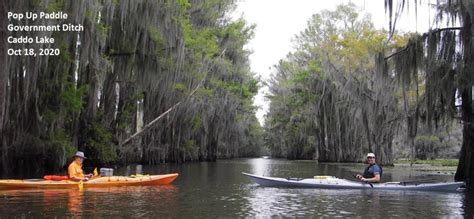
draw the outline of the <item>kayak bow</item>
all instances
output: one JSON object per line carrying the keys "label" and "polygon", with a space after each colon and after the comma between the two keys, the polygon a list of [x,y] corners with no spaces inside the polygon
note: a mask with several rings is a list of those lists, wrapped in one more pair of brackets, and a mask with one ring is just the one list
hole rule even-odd
{"label": "kayak bow", "polygon": [[[137,177],[115,176],[105,177],[101,177],[93,178],[88,181],[83,182],[83,187],[87,188],[92,187],[105,187],[128,186],[142,186],[165,185],[169,184],[175,180],[178,176],[178,173],[173,173],[171,174],[157,175],[153,175]],[[59,181],[55,180],[31,179],[21,180],[14,180],[8,179],[6,180],[0,180],[0,189],[47,189],[70,188],[78,188],[80,182],[77,182],[69,180],[63,180]]]}
{"label": "kayak bow", "polygon": [[455,192],[465,183],[461,182],[453,182],[431,183],[408,184],[398,183],[372,183],[373,187],[366,183],[341,179],[333,177],[301,179],[296,180],[291,178],[286,179],[286,178],[271,177],[259,176],[252,174],[242,172],[242,174],[248,177],[255,182],[262,186],[273,187],[281,187],[304,188],[340,189],[367,189],[390,190],[401,190],[424,191],[438,191]]}

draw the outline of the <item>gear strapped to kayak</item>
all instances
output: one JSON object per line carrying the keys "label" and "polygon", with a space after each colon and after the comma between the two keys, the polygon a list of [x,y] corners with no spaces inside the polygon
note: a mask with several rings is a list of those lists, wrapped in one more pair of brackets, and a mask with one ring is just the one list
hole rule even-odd
{"label": "gear strapped to kayak", "polygon": [[436,191],[455,192],[465,183],[461,182],[452,182],[430,183],[409,184],[397,183],[375,183],[373,184],[336,178],[337,177],[321,177],[317,176],[313,178],[303,179],[297,181],[295,180],[289,180],[285,178],[259,176],[246,173],[241,173],[262,186],[275,187],[305,188],[337,189],[367,189],[390,190],[402,190],[425,191]]}

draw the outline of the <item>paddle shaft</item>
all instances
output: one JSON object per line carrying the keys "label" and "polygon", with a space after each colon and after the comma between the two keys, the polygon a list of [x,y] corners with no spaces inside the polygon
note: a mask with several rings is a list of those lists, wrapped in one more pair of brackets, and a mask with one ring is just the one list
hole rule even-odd
{"label": "paddle shaft", "polygon": [[[374,188],[374,186],[372,185],[373,184],[367,181],[362,181],[366,183],[367,185],[368,183],[371,188]],[[352,175],[353,177],[359,180],[361,179],[357,178],[357,175]]]}

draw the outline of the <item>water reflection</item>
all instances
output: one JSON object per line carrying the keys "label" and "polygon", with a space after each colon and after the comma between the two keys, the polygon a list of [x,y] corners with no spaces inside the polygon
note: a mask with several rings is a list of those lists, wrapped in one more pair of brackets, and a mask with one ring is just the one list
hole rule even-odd
{"label": "water reflection", "polygon": [[270,163],[271,165],[272,160],[268,159],[254,159],[249,161],[252,167],[252,173],[259,175],[268,176],[269,174],[269,172],[267,172],[273,168],[269,168]]}
{"label": "water reflection", "polygon": [[465,194],[466,197],[463,200],[463,209],[465,210],[464,214],[465,218],[474,218],[474,191],[466,191]]}
{"label": "water reflection", "polygon": [[241,216],[287,216],[291,217],[304,216],[331,217],[337,216],[348,217],[360,216],[365,217],[382,217],[386,216],[397,217],[432,217],[433,215],[446,216],[463,214],[462,201],[462,194],[422,192],[388,191],[364,190],[339,190],[305,189],[265,188],[256,185],[248,187],[247,199],[248,203],[246,214]]}
{"label": "water reflection", "polygon": [[[19,217],[29,216],[33,217],[48,216],[48,217],[61,216],[81,217],[85,216],[100,217],[110,216],[131,217],[137,217],[157,215],[168,217],[173,217],[176,213],[178,209],[177,196],[178,188],[172,185],[165,186],[144,186],[122,187],[98,188],[86,188],[81,191],[77,189],[34,190],[24,190],[0,191],[0,196],[3,201],[8,201],[8,205],[1,205],[0,210],[0,216]],[[11,204],[18,202],[17,200],[22,202],[20,206]],[[159,213],[156,209],[160,209]]]}

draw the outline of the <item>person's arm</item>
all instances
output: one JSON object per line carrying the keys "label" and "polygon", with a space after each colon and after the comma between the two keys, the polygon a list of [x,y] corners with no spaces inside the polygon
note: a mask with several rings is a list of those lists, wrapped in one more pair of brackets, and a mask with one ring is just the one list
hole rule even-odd
{"label": "person's arm", "polygon": [[69,178],[74,181],[82,181],[80,180],[84,181],[88,181],[89,179],[87,176],[83,177],[84,178],[73,176]]}
{"label": "person's arm", "polygon": [[361,180],[362,181],[371,183],[374,182],[380,182],[380,174],[375,174],[375,177],[371,178],[366,178],[362,177]]}

